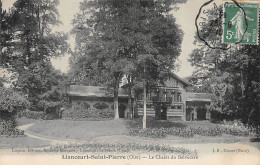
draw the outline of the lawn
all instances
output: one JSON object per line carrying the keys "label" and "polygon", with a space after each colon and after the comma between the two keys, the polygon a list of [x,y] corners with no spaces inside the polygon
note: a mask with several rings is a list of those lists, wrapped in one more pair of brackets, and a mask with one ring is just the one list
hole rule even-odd
{"label": "lawn", "polygon": [[[168,128],[172,127],[183,128],[187,127],[187,122],[180,121],[176,121],[172,122],[174,121],[164,120],[156,120],[152,117],[147,117],[147,128]],[[138,119],[127,120],[127,125],[129,129],[136,128],[142,128],[142,118],[136,118]]]}
{"label": "lawn", "polygon": [[101,136],[122,135],[128,134],[128,130],[125,124],[125,120],[120,119],[118,120],[94,121],[81,121],[59,120],[47,120],[38,122],[34,125],[32,127],[28,128],[28,131],[39,135],[43,135],[49,137],[63,139],[89,140],[90,139],[94,137]]}
{"label": "lawn", "polygon": [[[237,132],[227,133],[226,128],[220,125],[215,124],[208,121],[165,121],[155,120],[149,117],[147,119],[147,130],[142,130],[142,118],[132,119],[107,120],[103,121],[83,121],[61,120],[40,120],[18,119],[18,125],[36,123],[27,129],[27,132],[40,137],[53,139],[60,140],[73,140],[88,141],[94,138],[108,136],[110,139],[110,136],[116,136],[120,135],[129,136],[129,135],[135,138],[148,139],[172,140],[176,141],[180,141],[180,143],[220,143],[249,142],[250,137],[246,135],[237,135]],[[221,132],[223,128],[225,132]]]}
{"label": "lawn", "polygon": [[27,117],[23,117],[21,118],[16,118],[17,127],[18,126],[27,125],[28,124],[37,123],[45,120],[40,119],[42,120],[31,119],[25,118]]}

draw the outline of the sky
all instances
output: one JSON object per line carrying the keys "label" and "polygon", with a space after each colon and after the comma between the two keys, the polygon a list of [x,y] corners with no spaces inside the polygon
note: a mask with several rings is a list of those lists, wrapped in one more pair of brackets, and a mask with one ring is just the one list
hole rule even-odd
{"label": "sky", "polygon": [[[181,77],[186,77],[191,75],[194,69],[188,61],[189,56],[194,48],[197,47],[193,43],[196,30],[195,25],[195,18],[198,12],[201,5],[208,0],[187,0],[187,3],[179,5],[180,9],[172,13],[176,20],[177,24],[179,24],[184,34],[182,45],[182,51],[179,57],[177,62],[180,66],[179,70],[174,72]],[[69,33],[73,27],[71,23],[74,16],[79,10],[80,2],[84,0],[60,0],[60,4],[58,8],[60,15],[60,20],[64,23],[53,30],[62,31],[66,33]],[[69,69],[69,59],[70,55],[65,55],[58,59],[53,59],[52,62],[55,68],[59,69],[63,72],[67,72]],[[11,7],[15,0],[2,0],[4,9]],[[68,41],[73,50],[74,42],[74,38],[71,34]]]}

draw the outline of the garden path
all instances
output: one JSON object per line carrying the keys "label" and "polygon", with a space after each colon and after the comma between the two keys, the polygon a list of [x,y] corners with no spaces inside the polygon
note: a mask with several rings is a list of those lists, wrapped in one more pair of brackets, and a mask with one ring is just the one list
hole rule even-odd
{"label": "garden path", "polygon": [[31,133],[33,132],[26,130],[30,127],[36,124],[34,123],[30,123],[32,124],[21,125],[23,126],[18,126],[18,129],[20,129],[24,131],[24,134],[28,136],[29,137],[41,140],[51,141],[49,142],[53,145],[58,144],[62,144],[75,143],[78,141],[71,139],[67,139],[65,140],[57,138],[48,137],[40,135],[36,135],[35,133]]}

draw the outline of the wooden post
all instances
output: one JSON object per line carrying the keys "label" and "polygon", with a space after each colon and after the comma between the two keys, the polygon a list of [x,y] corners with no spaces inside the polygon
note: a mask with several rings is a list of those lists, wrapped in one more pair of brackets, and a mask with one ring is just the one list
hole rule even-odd
{"label": "wooden post", "polygon": [[146,129],[146,84],[144,84],[143,93],[143,129]]}
{"label": "wooden post", "polygon": [[194,110],[194,120],[197,120],[197,107],[195,105]]}
{"label": "wooden post", "polygon": [[186,101],[184,101],[183,104],[183,120],[186,121],[187,119],[186,117],[187,113],[186,115],[187,111],[186,106]]}

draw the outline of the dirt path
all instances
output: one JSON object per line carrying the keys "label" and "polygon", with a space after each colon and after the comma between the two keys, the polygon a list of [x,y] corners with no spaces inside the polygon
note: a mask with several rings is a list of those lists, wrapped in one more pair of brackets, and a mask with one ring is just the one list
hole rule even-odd
{"label": "dirt path", "polygon": [[[26,130],[30,127],[36,124],[34,123],[30,124],[28,124],[20,126],[17,128],[23,130],[25,135],[27,135],[29,137],[41,140],[50,141],[51,146],[52,145],[59,144],[77,143],[78,143],[80,142],[76,140],[70,139],[65,139],[67,140],[56,138],[48,137],[40,135],[36,135],[35,133],[31,133],[33,132]],[[86,141],[80,141],[81,143],[88,142]]]}

